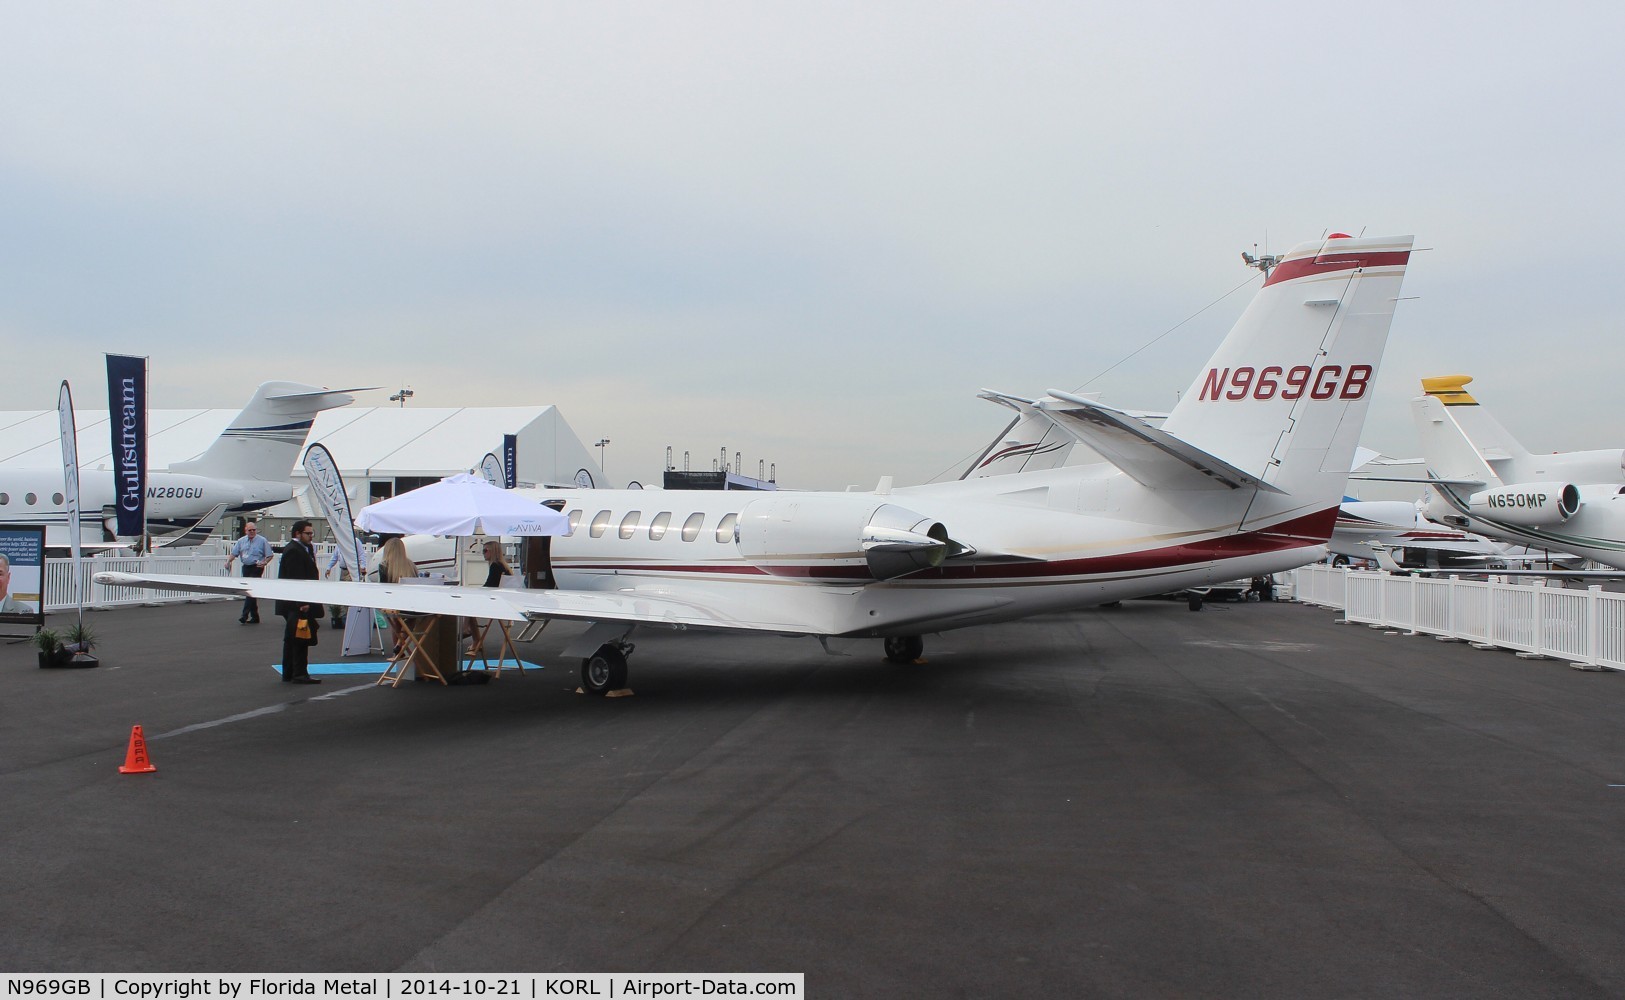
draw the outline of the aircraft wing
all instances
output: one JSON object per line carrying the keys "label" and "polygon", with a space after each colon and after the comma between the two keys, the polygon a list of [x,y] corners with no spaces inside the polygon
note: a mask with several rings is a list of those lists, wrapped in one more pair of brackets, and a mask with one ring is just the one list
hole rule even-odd
{"label": "aircraft wing", "polygon": [[1055,400],[1041,400],[1033,405],[1126,474],[1151,489],[1206,490],[1251,488],[1278,494],[1283,491],[1242,470],[1157,428],[1129,413],[1077,396],[1052,389],[1047,392]]}
{"label": "aircraft wing", "polygon": [[624,622],[681,629],[700,628],[802,634],[826,634],[828,630],[808,622],[746,619],[724,614],[701,600],[686,600],[662,594],[641,594],[631,589],[616,592],[514,589],[227,577],[201,577],[160,574],[105,572],[96,574],[96,583],[161,590],[236,596],[251,595],[262,600],[281,600],[391,609],[397,611],[519,621],[538,619]]}
{"label": "aircraft wing", "polygon": [[195,547],[206,541],[224,515],[228,505],[222,502],[217,504],[177,535],[165,536],[164,540],[155,542],[155,547],[164,548],[178,548]]}

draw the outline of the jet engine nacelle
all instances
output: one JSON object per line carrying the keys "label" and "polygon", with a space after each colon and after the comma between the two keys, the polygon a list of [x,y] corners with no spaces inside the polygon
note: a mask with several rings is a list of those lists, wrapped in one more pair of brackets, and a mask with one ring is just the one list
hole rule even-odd
{"label": "jet engine nacelle", "polygon": [[773,575],[801,577],[847,579],[862,582],[886,580],[938,566],[956,547],[941,523],[871,494],[809,496],[781,493],[751,501],[741,512],[736,535],[739,552],[755,566]]}
{"label": "jet engine nacelle", "polygon": [[1531,483],[1511,485],[1472,494],[1469,499],[1470,510],[1476,516],[1508,524],[1530,526],[1555,525],[1567,520],[1577,512],[1581,504],[1579,488],[1570,483]]}

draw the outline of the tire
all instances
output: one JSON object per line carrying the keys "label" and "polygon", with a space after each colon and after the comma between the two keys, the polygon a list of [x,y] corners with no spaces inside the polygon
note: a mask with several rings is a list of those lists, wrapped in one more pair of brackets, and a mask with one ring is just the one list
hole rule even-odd
{"label": "tire", "polygon": [[884,641],[885,656],[888,661],[900,664],[912,663],[921,658],[924,651],[923,637],[913,636],[887,637]]}
{"label": "tire", "polygon": [[1194,612],[1203,610],[1204,600],[1204,595],[1193,592],[1188,595],[1188,609]]}
{"label": "tire", "polygon": [[583,689],[586,693],[601,696],[626,687],[627,677],[627,663],[625,657],[616,646],[607,644],[602,646],[591,656],[582,661],[581,680]]}

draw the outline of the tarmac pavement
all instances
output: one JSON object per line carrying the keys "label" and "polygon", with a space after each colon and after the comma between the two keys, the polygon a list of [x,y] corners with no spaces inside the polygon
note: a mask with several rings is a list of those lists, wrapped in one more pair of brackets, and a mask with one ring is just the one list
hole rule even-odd
{"label": "tarmac pavement", "polygon": [[[1625,993],[1625,740],[1625,677],[1336,623],[1334,612],[1287,604],[1213,605],[1194,615],[1182,603],[1150,602],[927,637],[925,664],[890,666],[874,641],[834,658],[810,640],[648,632],[631,660],[631,698],[576,695],[577,667],[556,657],[572,627],[555,625],[520,653],[547,668],[480,686],[379,688],[354,674],[309,687],[279,684],[280,620],[240,627],[234,602],[93,612],[102,668],[40,671],[28,644],[0,645],[0,797],[8,819],[0,836],[0,969],[7,971],[805,972],[809,996],[1302,997],[1617,997]],[[156,774],[120,775],[131,725],[143,725]],[[312,659],[335,660],[337,633],[325,631]]]}

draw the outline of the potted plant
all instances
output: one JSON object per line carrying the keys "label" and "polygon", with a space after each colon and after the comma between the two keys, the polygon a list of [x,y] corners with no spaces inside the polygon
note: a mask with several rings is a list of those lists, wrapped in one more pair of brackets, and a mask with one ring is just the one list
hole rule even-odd
{"label": "potted plant", "polygon": [[35,634],[32,640],[38,651],[38,663],[40,668],[46,668],[60,666],[73,655],[64,650],[61,635],[53,629],[41,628]]}
{"label": "potted plant", "polygon": [[93,628],[82,621],[77,621],[66,630],[66,641],[61,648],[69,654],[69,666],[88,667],[99,665],[99,660],[89,653],[97,641]]}

